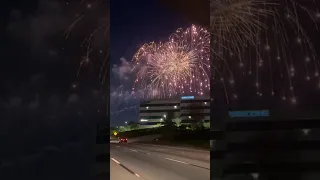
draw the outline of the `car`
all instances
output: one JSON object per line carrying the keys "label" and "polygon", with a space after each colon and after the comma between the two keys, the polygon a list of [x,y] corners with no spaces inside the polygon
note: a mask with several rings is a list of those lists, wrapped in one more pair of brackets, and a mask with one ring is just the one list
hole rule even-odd
{"label": "car", "polygon": [[126,138],[120,138],[119,141],[119,143],[127,143],[128,141],[128,139]]}

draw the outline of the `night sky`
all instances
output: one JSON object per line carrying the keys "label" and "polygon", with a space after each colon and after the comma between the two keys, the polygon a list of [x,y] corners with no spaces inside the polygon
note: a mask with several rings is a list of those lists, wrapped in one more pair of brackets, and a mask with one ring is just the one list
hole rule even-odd
{"label": "night sky", "polygon": [[[133,98],[130,94],[134,77],[130,73],[131,67],[130,62],[135,52],[145,43],[155,41],[155,42],[167,40],[168,36],[180,27],[184,28],[190,26],[192,22],[187,21],[182,15],[155,0],[140,0],[139,3],[131,1],[118,0],[111,2],[111,20],[111,30],[110,34],[111,38],[110,42],[111,68],[111,101],[111,125],[124,125],[124,121],[138,121],[138,115],[137,108],[139,105],[139,100]],[[126,7],[122,5],[126,3]]]}

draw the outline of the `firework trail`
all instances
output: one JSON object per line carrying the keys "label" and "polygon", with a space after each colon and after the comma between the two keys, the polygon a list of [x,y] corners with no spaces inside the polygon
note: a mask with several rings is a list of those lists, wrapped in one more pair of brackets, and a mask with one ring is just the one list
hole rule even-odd
{"label": "firework trail", "polygon": [[133,58],[134,70],[136,77],[133,91],[141,90],[145,93],[141,97],[154,98],[167,98],[183,94],[191,94],[202,95],[208,92],[210,84],[209,80],[210,76],[210,32],[203,28],[193,25],[185,30],[179,29],[169,37],[168,41],[163,43],[151,43],[143,45],[136,53]]}
{"label": "firework trail", "polygon": [[227,101],[229,101],[229,94],[232,93],[234,98],[238,98],[235,92],[235,76],[241,75],[250,76],[254,82],[252,86],[256,88],[256,92],[258,96],[262,96],[267,93],[272,96],[277,96],[284,100],[290,99],[293,104],[297,102],[294,88],[299,70],[299,76],[304,75],[304,80],[311,81],[313,78],[320,86],[319,67],[320,64],[315,52],[314,46],[305,27],[306,22],[301,21],[302,17],[308,17],[308,21],[314,25],[313,30],[318,30],[317,21],[320,17],[318,6],[314,0],[303,1],[285,0],[210,0],[210,14],[211,50],[211,57],[213,60],[212,75],[213,81],[216,80],[222,82],[224,88]]}
{"label": "firework trail", "polygon": [[[101,90],[105,88],[105,84],[109,85],[109,78],[106,79],[106,77],[109,73],[109,28],[110,24],[109,17],[109,0],[79,0],[77,1],[64,2],[69,12],[71,12],[71,17],[74,17],[72,21],[69,26],[66,30],[64,34],[65,38],[69,40],[78,41],[79,37],[84,39],[82,42],[78,42],[81,49],[81,58],[79,62],[79,67],[77,73],[77,82],[72,85],[72,89],[76,89],[81,80],[80,78],[81,70],[84,68],[89,68],[93,70],[92,72],[97,72],[97,78],[99,78],[101,85]],[[107,103],[106,110],[108,117],[109,113],[109,103]]]}
{"label": "firework trail", "polygon": [[[65,31],[64,35],[67,40],[73,31],[77,30],[77,26],[81,26],[81,23],[86,23],[87,20],[93,24],[92,27],[86,27],[91,29],[87,35],[79,45],[84,48],[84,54],[81,59],[79,63],[79,67],[77,73],[77,77],[79,78],[81,70],[84,66],[92,65],[93,61],[92,60],[92,53],[99,54],[104,54],[103,58],[98,62],[100,63],[98,77],[100,78],[102,86],[106,81],[106,76],[109,72],[109,65],[108,61],[109,55],[109,49],[98,49],[93,46],[93,42],[94,38],[105,39],[106,45],[108,42],[108,35],[110,23],[108,19],[108,9],[104,11],[99,10],[100,6],[109,7],[108,1],[93,0],[81,0],[77,2],[66,2],[66,6],[67,5],[75,9],[75,18],[70,24]],[[92,23],[92,18],[97,22]],[[104,13],[99,13],[100,11]]]}

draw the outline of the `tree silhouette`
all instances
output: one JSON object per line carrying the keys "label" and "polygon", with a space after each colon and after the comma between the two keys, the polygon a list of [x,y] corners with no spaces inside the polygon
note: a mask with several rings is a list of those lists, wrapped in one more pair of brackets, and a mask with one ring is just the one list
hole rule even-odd
{"label": "tree silhouette", "polygon": [[176,126],[179,127],[182,125],[181,122],[181,118],[179,117],[177,118],[175,118],[174,121]]}
{"label": "tree silhouette", "polygon": [[139,124],[135,122],[131,121],[127,123],[129,124],[128,125],[130,129],[131,130],[137,130],[139,128]]}
{"label": "tree silhouette", "polygon": [[190,108],[190,112],[191,116],[190,119],[192,120],[191,123],[191,127],[194,131],[194,129],[198,129],[203,127],[203,125],[202,123],[205,117],[204,111],[203,107],[202,102],[197,103],[195,102],[191,104]]}

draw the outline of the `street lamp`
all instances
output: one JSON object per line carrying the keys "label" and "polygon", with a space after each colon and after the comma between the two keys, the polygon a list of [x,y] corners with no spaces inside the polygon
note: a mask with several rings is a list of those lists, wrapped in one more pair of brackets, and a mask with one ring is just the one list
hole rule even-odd
{"label": "street lamp", "polygon": [[127,120],[126,122],[125,120],[125,124],[128,124]]}

